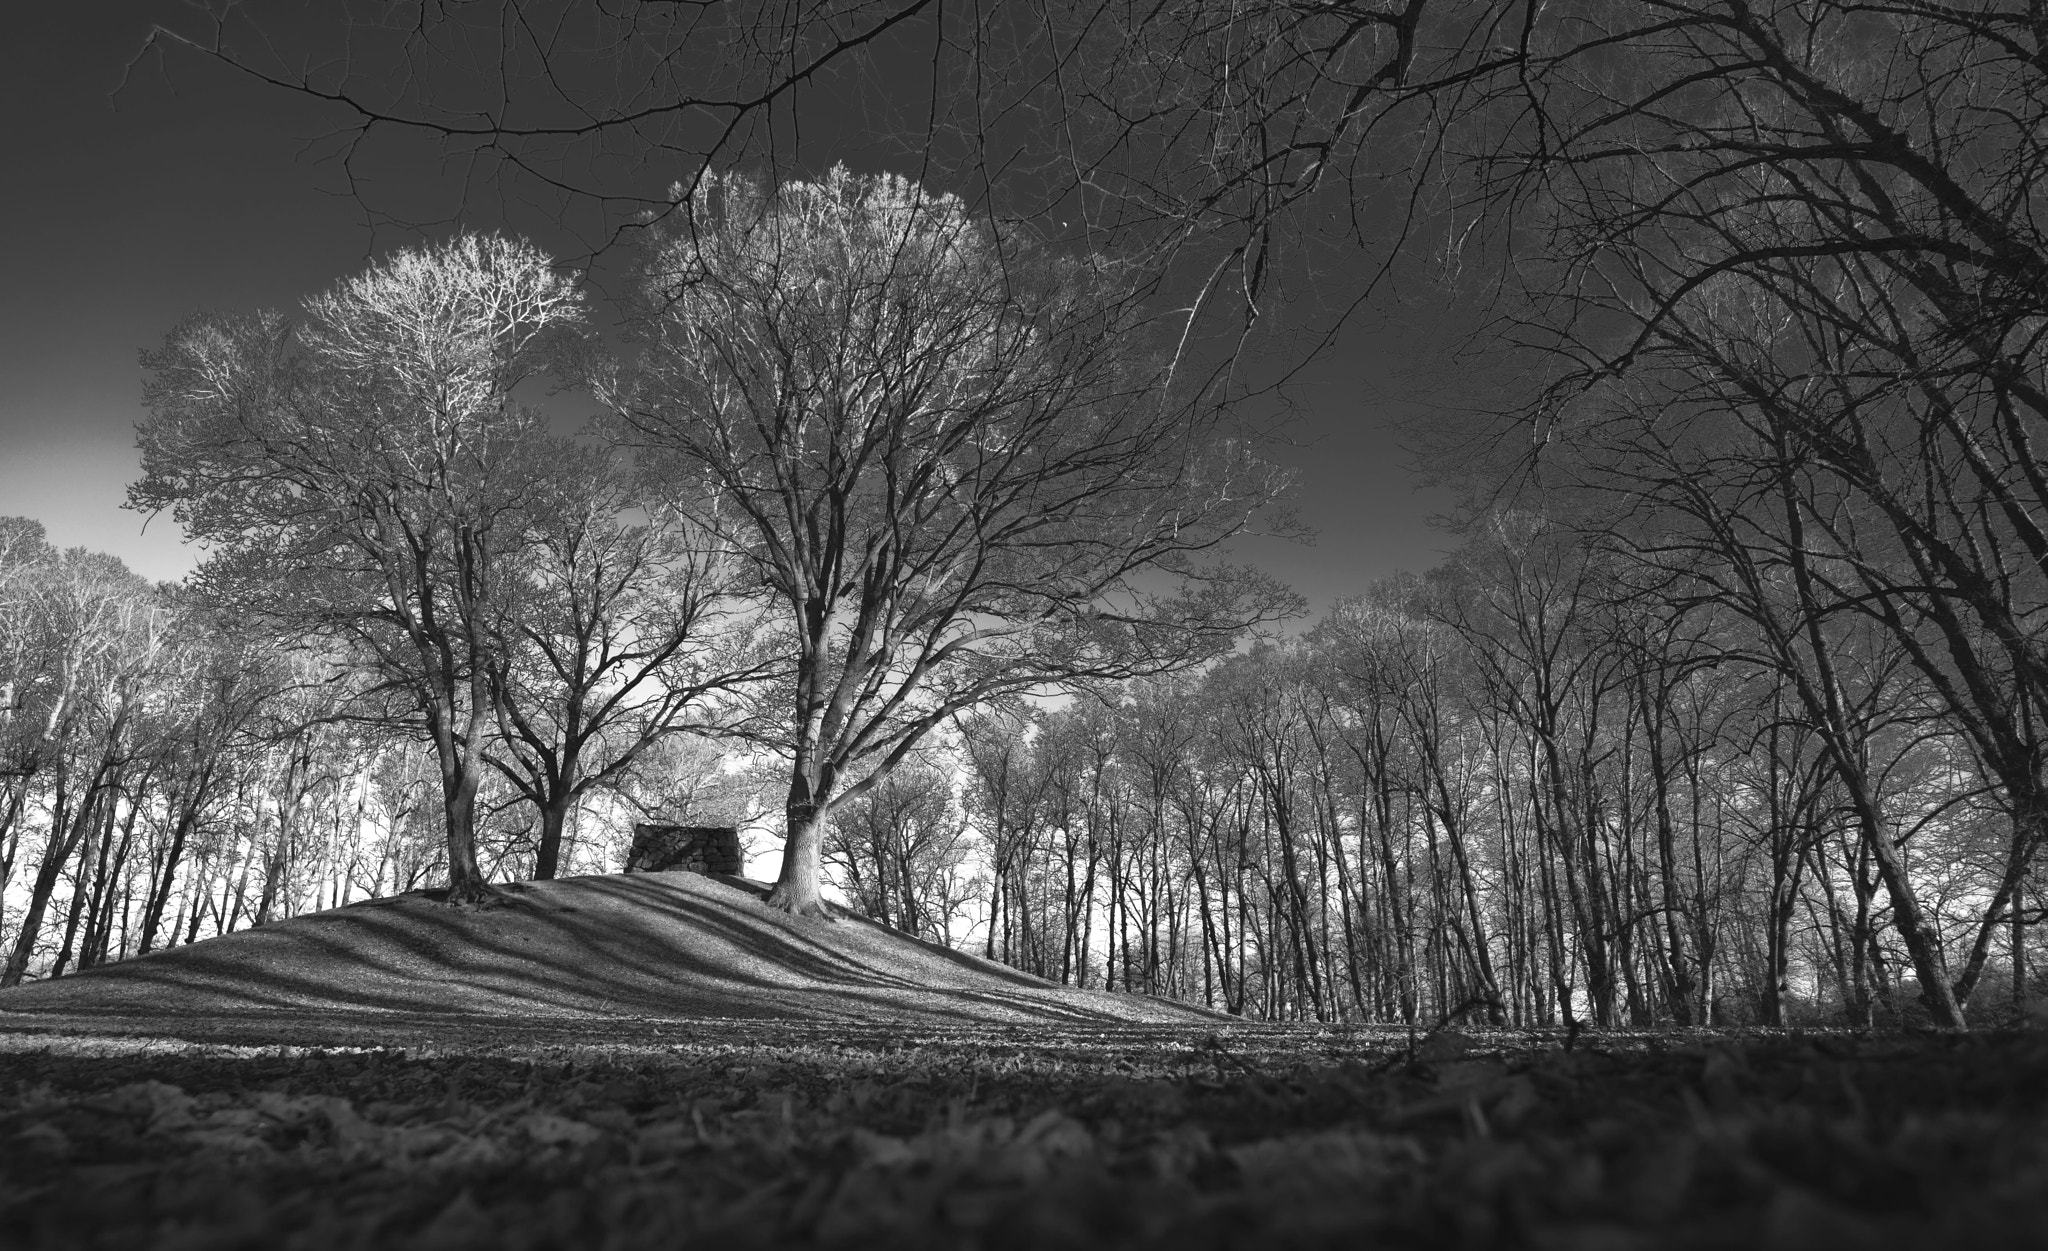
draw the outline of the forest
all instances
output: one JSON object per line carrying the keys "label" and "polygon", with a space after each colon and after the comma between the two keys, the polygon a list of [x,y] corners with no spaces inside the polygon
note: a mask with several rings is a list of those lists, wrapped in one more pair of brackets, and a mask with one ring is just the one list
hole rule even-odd
{"label": "forest", "polygon": [[[835,811],[824,858],[842,897],[871,918],[1065,983],[1186,998],[1256,1019],[1439,1024],[1848,1024],[1925,1021],[1915,958],[1932,960],[1974,1022],[2024,1014],[2041,905],[2026,875],[2039,850],[1934,686],[1869,624],[1842,620],[1813,635],[1841,685],[1815,710],[1774,671],[1754,624],[1722,603],[1660,612],[1626,559],[1557,527],[1509,517],[1484,529],[1446,567],[1343,603],[1299,632],[1187,673],[1100,687],[1058,705],[1013,703],[964,713],[912,761]],[[6,547],[11,751],[4,806],[9,978],[53,976],[302,913],[444,883],[446,853],[431,752],[403,727],[370,719],[305,656],[264,651],[180,588],[147,586],[107,557],[49,549],[32,524],[12,522]],[[553,872],[617,872],[633,819],[751,822],[771,781],[703,733],[678,728],[571,809]],[[541,814],[518,783],[515,748],[496,746],[476,841],[485,876],[502,881],[534,876]],[[1888,883],[1864,831],[1883,837],[1900,875]],[[1856,745],[1844,760],[1829,753],[1831,734]]]}

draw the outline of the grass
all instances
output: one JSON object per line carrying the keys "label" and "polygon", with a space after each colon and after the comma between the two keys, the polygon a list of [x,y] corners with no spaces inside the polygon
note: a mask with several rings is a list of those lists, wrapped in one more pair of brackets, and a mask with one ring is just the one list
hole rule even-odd
{"label": "grass", "polygon": [[449,909],[424,892],[355,904],[114,964],[77,975],[0,992],[0,1023],[45,1024],[60,1020],[126,1018],[145,1030],[173,1020],[201,1029],[222,1018],[251,1023],[295,1017],[306,1031],[354,1025],[370,1036],[411,1017],[513,1022],[570,1030],[618,1018],[694,1020],[712,1017],[855,1023],[878,1021],[968,1025],[996,1021],[1067,1026],[1198,1023],[1216,1014],[1166,1001],[1070,989],[971,955],[906,936],[849,914],[834,922],[795,918],[761,906],[767,887],[737,878],[661,873],[585,877],[504,887],[503,906],[482,910]]}

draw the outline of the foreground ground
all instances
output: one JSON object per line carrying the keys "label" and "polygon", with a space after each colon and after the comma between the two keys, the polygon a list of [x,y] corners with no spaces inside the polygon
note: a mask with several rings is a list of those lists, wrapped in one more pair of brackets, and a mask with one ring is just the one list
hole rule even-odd
{"label": "foreground ground", "polygon": [[0,1031],[0,1223],[13,1247],[228,1248],[889,1245],[901,1247],[1338,1246],[1879,1248],[2048,1245],[2048,1032],[1976,1036],[1592,1036],[1436,1035],[1247,1028],[1071,1030],[623,1020],[573,1033],[406,1026],[403,1048],[279,1045],[279,1028],[216,1031],[203,1041]]}

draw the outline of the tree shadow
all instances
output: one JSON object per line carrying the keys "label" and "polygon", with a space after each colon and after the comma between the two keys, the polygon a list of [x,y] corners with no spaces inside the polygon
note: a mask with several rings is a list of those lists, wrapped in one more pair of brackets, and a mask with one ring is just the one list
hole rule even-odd
{"label": "tree shadow", "polygon": [[366,901],[0,993],[0,1022],[64,1014],[179,1019],[242,1014],[428,1018],[560,1023],[593,1018],[920,1022],[961,1026],[1001,1022],[1113,1027],[1215,1020],[1213,1014],[1192,1006],[1063,988],[1028,974],[889,929],[842,910],[832,922],[793,917],[764,907],[765,887],[742,878],[640,873],[503,887],[498,907],[451,909],[426,892]]}

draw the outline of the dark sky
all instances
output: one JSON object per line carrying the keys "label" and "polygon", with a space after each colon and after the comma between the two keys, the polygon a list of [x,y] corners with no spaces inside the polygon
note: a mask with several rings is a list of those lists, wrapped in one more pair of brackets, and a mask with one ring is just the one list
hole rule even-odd
{"label": "dark sky", "polygon": [[[8,244],[0,282],[0,512],[43,521],[55,543],[111,551],[151,578],[178,578],[196,562],[168,516],[149,521],[120,507],[125,486],[137,473],[133,440],[141,377],[136,356],[194,310],[285,306],[357,268],[395,235],[372,236],[332,165],[304,149],[333,123],[317,109],[189,56],[150,57],[126,70],[153,19],[189,24],[194,10],[175,0],[99,0],[21,7],[0,44],[0,95],[7,124],[0,146],[0,235]],[[1319,608],[1397,570],[1427,568],[1452,541],[1427,523],[1446,497],[1413,489],[1392,423],[1400,406],[1370,397],[1398,386],[1395,373],[1428,355],[1427,332],[1359,329],[1316,363],[1298,390],[1300,449],[1284,457],[1300,472],[1299,513],[1320,534],[1314,546],[1254,541],[1239,552],[1294,584]]]}

